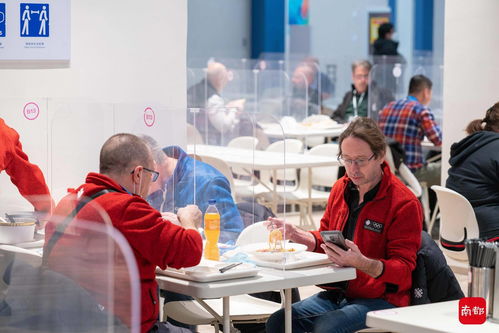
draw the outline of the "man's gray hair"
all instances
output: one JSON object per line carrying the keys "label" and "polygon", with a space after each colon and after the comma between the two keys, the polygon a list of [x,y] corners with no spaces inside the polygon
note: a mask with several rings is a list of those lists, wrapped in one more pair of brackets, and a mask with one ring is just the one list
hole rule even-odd
{"label": "man's gray hair", "polygon": [[372,66],[372,64],[367,60],[356,60],[358,61],[354,61],[351,66],[352,72],[353,73],[358,66],[365,68],[369,71],[371,70]]}
{"label": "man's gray hair", "polygon": [[166,159],[166,155],[163,151],[159,146],[157,141],[155,139],[150,136],[146,135],[141,135],[140,137],[148,146],[151,150],[153,158],[156,164],[161,165],[164,161]]}
{"label": "man's gray hair", "polygon": [[126,172],[130,172],[136,165],[149,166],[152,164],[152,159],[151,150],[143,140],[135,135],[127,133],[120,133],[112,136],[105,142],[100,151],[100,173],[105,174],[122,174]]}

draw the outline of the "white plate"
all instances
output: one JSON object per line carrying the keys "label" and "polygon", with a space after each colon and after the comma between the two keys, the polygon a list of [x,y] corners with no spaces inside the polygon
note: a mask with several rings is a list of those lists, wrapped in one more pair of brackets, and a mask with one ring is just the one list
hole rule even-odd
{"label": "white plate", "polygon": [[305,251],[307,248],[307,246],[302,244],[285,242],[284,247],[288,250],[292,249],[295,251],[275,252],[260,252],[257,250],[268,249],[269,247],[268,242],[263,242],[261,243],[257,243],[245,245],[241,247],[241,251],[251,255],[260,260],[267,261],[280,261],[284,259],[292,257],[298,253]]}
{"label": "white plate", "polygon": [[248,263],[244,263],[222,273],[218,270],[231,264],[227,262],[221,262],[206,260],[202,260],[200,264],[196,266],[177,270],[177,269],[170,268],[163,270],[157,268],[157,272],[160,274],[191,281],[202,282],[218,281],[239,278],[249,277],[257,275],[260,269],[253,264]]}
{"label": "white plate", "polygon": [[331,262],[325,254],[305,251],[291,257],[286,260],[278,261],[269,261],[259,260],[255,258],[253,261],[257,266],[274,268],[277,269],[294,269],[312,266],[331,264]]}

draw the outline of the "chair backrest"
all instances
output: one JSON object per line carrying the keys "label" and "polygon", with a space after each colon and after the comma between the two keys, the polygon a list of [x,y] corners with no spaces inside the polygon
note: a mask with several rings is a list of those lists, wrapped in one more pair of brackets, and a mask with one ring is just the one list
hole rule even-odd
{"label": "chair backrest", "polygon": [[250,136],[241,136],[233,139],[226,145],[229,147],[238,148],[251,150],[256,149],[257,145],[258,145],[259,141],[256,137]]}
{"label": "chair backrest", "polygon": [[236,245],[239,246],[255,243],[262,242],[267,242],[269,233],[264,225],[264,221],[260,221],[262,222],[257,222],[249,226],[242,230],[238,237],[236,241]]}
{"label": "chair backrest", "polygon": [[415,196],[419,198],[422,196],[423,192],[421,185],[418,180],[408,167],[403,163],[401,163],[399,167],[398,172],[400,177],[406,184],[409,189],[413,192]]}
{"label": "chair backrest", "polygon": [[201,161],[205,163],[210,165],[215,168],[226,177],[229,182],[231,188],[231,192],[234,199],[234,181],[231,169],[230,168],[226,162],[221,159],[215,157],[209,156],[199,156],[201,157]]}
{"label": "chair backrest", "polygon": [[[282,153],[301,153],[303,150],[303,142],[299,140],[295,139],[286,139],[284,140],[276,141],[269,145],[266,149],[266,151]],[[295,183],[296,186],[298,183],[298,173],[297,169],[293,169],[289,168],[291,169],[279,170],[276,173],[277,182],[278,181],[296,182]],[[266,178],[271,178],[267,171],[262,171],[261,176],[262,180]]]}
{"label": "chair backrest", "polygon": [[186,123],[186,130],[187,140],[187,144],[204,144],[204,142],[203,138],[198,130],[192,125],[188,123]]}
{"label": "chair backrest", "polygon": [[450,189],[440,186],[435,185],[431,187],[436,193],[440,212],[440,242],[444,248],[444,252],[451,257],[460,260],[467,260],[467,256],[463,246],[453,251],[449,247],[444,244],[451,244],[453,243],[458,244],[462,242],[466,239],[479,238],[479,232],[478,225],[474,211],[468,200],[460,194]]}
{"label": "chair backrest", "polygon": [[[233,139],[227,144],[228,147],[244,149],[252,151],[257,149],[257,144],[258,146],[259,141],[256,137],[250,136],[241,136]],[[232,167],[232,173],[238,178],[244,177],[248,177],[248,172],[244,168]],[[253,152],[249,152],[250,155]]]}
{"label": "chair backrest", "polygon": [[396,173],[397,169],[396,169],[392,152],[389,145],[387,145],[386,148],[385,160],[388,164],[392,173]]}
{"label": "chair backrest", "polygon": [[[339,166],[329,166],[327,167],[318,167],[312,169],[312,177],[311,182],[312,186],[316,186],[331,187],[337,179],[338,172]],[[328,144],[324,144],[318,145],[310,149],[310,150],[306,153],[310,155],[327,156],[329,157],[338,155],[339,145],[335,143],[330,143]],[[308,169],[302,169],[302,174],[308,179]],[[301,178],[301,182],[305,179]]]}

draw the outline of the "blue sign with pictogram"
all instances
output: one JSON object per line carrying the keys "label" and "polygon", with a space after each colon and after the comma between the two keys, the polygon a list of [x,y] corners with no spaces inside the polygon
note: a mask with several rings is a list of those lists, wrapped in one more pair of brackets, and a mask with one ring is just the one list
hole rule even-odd
{"label": "blue sign with pictogram", "polygon": [[49,11],[49,3],[20,3],[20,37],[49,37],[50,16]]}
{"label": "blue sign with pictogram", "polygon": [[6,33],[6,4],[4,3],[0,3],[0,37],[4,37]]}

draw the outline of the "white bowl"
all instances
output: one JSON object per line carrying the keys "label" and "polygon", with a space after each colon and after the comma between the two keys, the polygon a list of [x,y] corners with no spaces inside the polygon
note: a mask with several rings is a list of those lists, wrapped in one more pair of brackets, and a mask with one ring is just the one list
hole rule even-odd
{"label": "white bowl", "polygon": [[285,242],[284,246],[286,250],[282,252],[278,251],[272,252],[261,252],[261,250],[265,250],[269,248],[268,242],[263,242],[261,243],[257,243],[245,245],[241,247],[241,251],[251,255],[260,260],[265,261],[280,261],[286,258],[292,257],[296,254],[306,251],[307,246],[302,244],[296,243]]}
{"label": "white bowl", "polygon": [[13,244],[27,242],[34,240],[35,222],[32,220],[29,221],[12,223],[8,222],[0,222],[0,243],[7,244]]}

